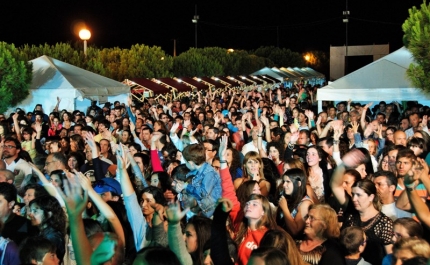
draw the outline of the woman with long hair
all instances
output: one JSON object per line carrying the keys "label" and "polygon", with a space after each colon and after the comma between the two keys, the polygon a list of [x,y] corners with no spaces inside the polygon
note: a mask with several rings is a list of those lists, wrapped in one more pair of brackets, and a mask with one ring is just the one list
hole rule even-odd
{"label": "woman with long hair", "polygon": [[69,170],[74,171],[72,170],[80,171],[81,166],[85,163],[84,157],[79,153],[77,152],[71,152],[67,157],[67,164],[69,168]]}
{"label": "woman with long hair", "polygon": [[121,187],[123,194],[126,211],[132,229],[135,242],[136,252],[147,246],[152,246],[156,245],[167,246],[166,225],[164,218],[164,210],[165,200],[162,191],[155,187],[148,187],[146,184],[144,189],[140,192],[139,196],[137,196],[127,172],[125,161],[126,155],[130,159],[131,155],[125,154],[121,144],[120,149],[117,153],[118,168]]}
{"label": "woman with long hair", "polygon": [[[267,231],[261,240],[259,248],[270,247],[274,247],[278,249],[287,254],[288,260],[290,264],[295,265],[305,265],[303,260],[291,235],[284,230],[280,229],[273,229]],[[253,254],[250,255],[253,256]]]}
{"label": "woman with long hair", "polygon": [[[393,243],[396,243],[402,239],[415,238],[422,238],[423,234],[423,229],[422,225],[412,218],[404,217],[395,220],[393,226]],[[384,257],[384,258],[382,262],[382,265],[389,265],[393,264],[393,258],[394,258],[393,254],[389,254]]]}
{"label": "woman with long hair", "polygon": [[243,164],[244,170],[244,176],[235,180],[234,183],[235,189],[237,190],[241,184],[245,182],[250,180],[254,180],[258,182],[260,187],[261,193],[264,196],[268,196],[270,189],[270,183],[264,178],[263,167],[263,162],[260,156],[257,152],[251,151],[245,155]]}
{"label": "woman with long hair", "polygon": [[365,260],[372,264],[381,264],[383,257],[387,254],[391,253],[392,241],[393,221],[379,210],[379,201],[375,185],[372,181],[365,179],[354,182],[352,189],[352,199],[356,212],[350,212],[345,218],[343,225],[343,227],[358,226],[362,228],[366,234],[367,238],[367,246],[362,255]]}
{"label": "woman with long hair", "polygon": [[56,248],[56,253],[58,258],[62,262],[65,252],[65,244],[66,222],[67,222],[65,213],[57,199],[51,196],[42,196],[36,198],[29,203],[30,209],[29,215],[32,225],[38,227],[41,236],[46,238],[55,244]]}
{"label": "woman with long hair", "polygon": [[306,193],[306,177],[304,172],[300,169],[290,169],[284,173],[283,178],[284,183],[282,195],[279,200],[279,204],[277,217],[278,224],[289,232],[294,237],[298,236],[303,230],[305,226],[305,217],[308,213],[309,206],[313,204],[313,202],[310,197]]}
{"label": "woman with long hair", "polygon": [[312,146],[308,148],[306,155],[306,159],[308,168],[308,180],[311,186],[317,197],[319,202],[322,202],[330,196],[328,179],[329,177],[329,173],[327,169],[327,163],[324,157],[324,153],[320,147]]}
{"label": "woman with long hair", "polygon": [[227,165],[229,168],[230,173],[233,179],[234,180],[238,178],[241,178],[243,174],[242,166],[240,162],[240,152],[237,150],[233,148],[229,147],[227,150],[226,157]]}
{"label": "woman with long hair", "polygon": [[267,144],[268,156],[275,164],[277,168],[280,175],[281,175],[285,172],[283,170],[284,164],[284,160],[283,162],[284,155],[283,153],[285,149],[280,142],[275,142],[273,141]]}
{"label": "woman with long hair", "polygon": [[315,265],[345,264],[345,260],[340,247],[336,240],[339,236],[340,232],[337,220],[337,214],[329,205],[323,204],[313,204],[309,209],[309,214],[305,217],[306,223],[304,231],[304,239],[296,241],[297,246],[304,262]]}
{"label": "woman with long hair", "polygon": [[251,253],[250,245],[253,248],[258,247],[261,239],[267,230],[277,228],[275,219],[274,219],[270,204],[267,198],[262,195],[256,194],[252,194],[247,201],[244,208],[244,217],[237,233],[235,241],[238,245],[238,264],[246,265]]}
{"label": "woman with long hair", "polygon": [[203,216],[195,216],[191,217],[186,225],[184,236],[182,233],[180,222],[189,210],[181,211],[179,202],[170,204],[166,212],[168,223],[168,236],[169,248],[174,252],[181,262],[182,265],[204,265],[204,256],[203,252],[204,244],[211,238],[211,228],[212,220]]}

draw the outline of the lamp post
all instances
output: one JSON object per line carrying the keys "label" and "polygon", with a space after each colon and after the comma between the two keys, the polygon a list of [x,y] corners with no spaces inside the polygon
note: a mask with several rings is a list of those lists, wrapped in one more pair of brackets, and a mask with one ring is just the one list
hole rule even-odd
{"label": "lamp post", "polygon": [[197,14],[197,5],[195,5],[195,14],[192,20],[192,21],[195,25],[195,48],[197,48],[197,25],[199,18],[199,16]]}
{"label": "lamp post", "polygon": [[84,54],[86,57],[87,53],[87,40],[89,40],[91,36],[91,32],[90,31],[86,29],[82,29],[79,33],[79,37],[84,41]]}

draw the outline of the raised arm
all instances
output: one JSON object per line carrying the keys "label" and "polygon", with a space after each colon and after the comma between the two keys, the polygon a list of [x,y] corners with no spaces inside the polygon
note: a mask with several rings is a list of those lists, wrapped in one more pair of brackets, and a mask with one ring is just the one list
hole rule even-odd
{"label": "raised arm", "polygon": [[69,181],[64,179],[64,194],[60,189],[59,192],[66,203],[66,207],[70,226],[70,233],[72,241],[73,248],[75,253],[76,260],[76,264],[90,264],[91,256],[93,251],[89,241],[86,235],[82,218],[82,214],[87,204],[88,198],[88,192],[84,191],[82,194],[82,189],[77,180],[72,179]]}
{"label": "raised arm", "polygon": [[364,131],[366,127],[365,119],[366,117],[367,110],[372,106],[373,102],[369,102],[371,103],[366,104],[363,108],[361,115],[360,124],[363,129]]}
{"label": "raised arm", "polygon": [[91,184],[91,180],[82,173],[75,171],[74,173],[76,174],[78,179],[81,186],[88,194],[92,201],[100,212],[108,221],[114,233],[118,236],[119,242],[122,246],[125,246],[125,237],[123,228],[118,218],[115,213],[109,205],[102,199],[100,195],[96,193]]}

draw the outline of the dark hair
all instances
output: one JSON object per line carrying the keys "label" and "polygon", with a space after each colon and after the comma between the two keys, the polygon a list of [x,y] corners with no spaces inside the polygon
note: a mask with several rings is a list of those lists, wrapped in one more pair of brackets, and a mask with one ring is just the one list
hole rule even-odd
{"label": "dark hair", "polygon": [[[385,177],[387,182],[387,185],[390,186],[394,185],[396,188],[398,182],[396,177],[393,172],[389,171],[378,171],[374,174],[373,178],[376,179],[378,177]],[[395,192],[394,190],[393,192]]]}
{"label": "dark hair", "polygon": [[290,263],[289,261],[286,253],[274,247],[260,247],[258,248],[253,250],[251,254],[250,259],[254,257],[258,257],[263,259],[265,263],[265,264],[276,265],[289,265]]}
{"label": "dark hair", "polygon": [[98,221],[88,218],[84,218],[83,221],[86,236],[89,237],[95,234],[101,232],[102,234],[103,230],[100,223]]}
{"label": "dark hair", "polygon": [[186,181],[187,177],[186,176],[190,171],[185,164],[180,164],[172,170],[171,174],[171,178],[174,180]]}
{"label": "dark hair", "polygon": [[61,152],[56,152],[49,154],[52,155],[52,159],[61,163],[62,165],[67,166],[67,159],[65,155]]}
{"label": "dark hair", "polygon": [[0,195],[4,195],[3,196],[7,202],[15,201],[16,203],[17,195],[17,191],[16,187],[12,184],[5,182],[0,182]]}
{"label": "dark hair", "polygon": [[51,172],[50,177],[52,177],[52,175],[58,175],[61,181],[61,185],[59,186],[61,190],[63,190],[64,180],[68,179],[67,178],[67,177],[64,171],[62,170],[55,170]]}
{"label": "dark hair", "polygon": [[253,180],[249,180],[249,181],[244,182],[240,185],[236,191],[237,197],[242,209],[245,207],[246,202],[247,202],[250,195],[253,194],[253,190],[256,184],[257,186],[258,184],[258,182]]}
{"label": "dark hair", "polygon": [[30,189],[34,189],[34,196],[35,198],[43,196],[49,196],[49,194],[44,187],[40,185],[35,183],[31,183],[31,184],[26,185],[23,190],[25,194],[25,192]]}
{"label": "dark hair", "polygon": [[[81,153],[77,152],[72,152],[70,153],[69,153],[67,157],[67,162],[70,158],[74,157],[76,159],[77,163],[78,172],[81,167],[85,162],[85,160]],[[69,170],[74,170],[72,169],[71,169]]]}
{"label": "dark hair", "polygon": [[133,263],[133,264],[138,265],[148,264],[155,265],[181,265],[180,261],[179,260],[175,254],[169,248],[158,246],[154,246],[150,247],[146,247],[141,249],[137,254],[136,258]]}
{"label": "dark hair", "polygon": [[29,203],[29,207],[34,204],[37,204],[42,211],[43,209],[44,220],[40,227],[46,224],[48,228],[49,227],[54,229],[59,232],[60,232],[64,235],[66,231],[66,222],[67,222],[65,213],[58,201],[55,197],[49,196],[42,196],[34,199]]}
{"label": "dark hair", "polygon": [[203,251],[206,241],[210,240],[211,234],[211,232],[212,220],[206,217],[200,216],[194,216],[188,221],[187,226],[192,224],[196,232],[197,242],[197,250],[192,253],[190,253],[193,260],[193,264],[203,264],[204,262],[204,258]]}
{"label": "dark hair", "polygon": [[205,154],[205,149],[203,144],[191,144],[193,145],[189,145],[183,149],[182,153],[185,160],[187,160],[189,162],[194,162],[197,166],[202,164],[206,161]]}
{"label": "dark hair", "polygon": [[423,228],[421,224],[412,218],[404,217],[403,218],[399,218],[394,221],[393,226],[393,227],[396,225],[400,225],[404,227],[407,231],[410,237],[414,237],[421,238],[423,237]]}
{"label": "dark hair", "polygon": [[166,201],[163,194],[162,190],[156,187],[151,186],[144,188],[140,193],[138,199],[140,201],[141,201],[142,195],[145,193],[149,193],[153,195],[155,202],[162,205],[166,205]]}
{"label": "dark hair", "polygon": [[76,142],[77,144],[77,150],[83,151],[84,149],[85,151],[85,142],[81,135],[77,134],[75,134],[70,137],[70,140]]}
{"label": "dark hair", "polygon": [[341,231],[340,238],[340,242],[342,247],[344,251],[344,255],[350,255],[355,254],[359,252],[359,247],[364,244],[364,232],[362,228],[360,227],[354,226],[350,226],[352,227],[347,227]]}
{"label": "dark hair", "polygon": [[[306,189],[307,181],[306,176],[304,171],[298,168],[293,168],[288,170],[283,174],[283,177],[287,176],[289,178],[293,184],[293,192],[291,195],[287,195],[283,192],[284,195],[287,200],[288,204],[289,211],[293,211],[301,201],[306,194]],[[300,181],[300,185],[299,187],[299,183]]]}
{"label": "dark hair", "polygon": [[227,148],[228,151],[229,149],[232,153],[232,161],[229,166],[229,171],[232,177],[234,178],[238,178],[242,177],[242,174],[239,175],[241,176],[238,176],[238,171],[239,169],[241,173],[242,172],[242,165],[240,161],[240,153],[237,149],[231,148]]}
{"label": "dark hair", "polygon": [[56,253],[56,247],[54,243],[47,239],[41,236],[37,236],[35,237],[29,237],[24,240],[21,244],[19,250],[19,256],[21,264],[33,264],[34,260],[41,263],[46,253]]}
{"label": "dark hair", "polygon": [[259,248],[269,247],[273,247],[278,249],[282,251],[287,254],[288,260],[291,264],[298,265],[305,264],[298,250],[294,240],[284,229],[271,229],[266,232],[260,242]]}
{"label": "dark hair", "polygon": [[380,208],[379,199],[378,199],[376,187],[374,183],[368,179],[363,179],[358,181],[357,181],[353,184],[351,188],[357,187],[361,189],[368,195],[374,195],[373,202],[375,209],[379,210]]}
{"label": "dark hair", "polygon": [[16,147],[17,150],[21,150],[22,149],[21,144],[16,138],[11,137],[7,137],[4,141],[4,143],[9,142],[13,142]]}
{"label": "dark hair", "polygon": [[282,161],[284,157],[284,152],[285,148],[283,146],[281,142],[275,141],[271,141],[273,142],[268,143],[266,147],[267,153],[269,153],[270,147],[274,147],[279,153],[279,160]]}

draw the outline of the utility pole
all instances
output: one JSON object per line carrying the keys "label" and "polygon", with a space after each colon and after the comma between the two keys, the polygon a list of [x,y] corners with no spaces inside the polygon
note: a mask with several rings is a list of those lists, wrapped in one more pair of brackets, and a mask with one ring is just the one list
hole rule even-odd
{"label": "utility pole", "polygon": [[345,63],[344,73],[346,74],[348,71],[348,29],[349,17],[350,13],[348,9],[348,0],[346,0],[346,10],[342,12],[344,17],[343,19],[343,23],[345,23],[345,30],[346,28],[345,35],[345,39],[346,37],[345,44],[345,59],[344,63]]}
{"label": "utility pole", "polygon": [[192,21],[195,25],[195,48],[197,48],[197,26],[199,18],[199,16],[197,14],[197,5],[195,5],[195,14],[192,20]]}

